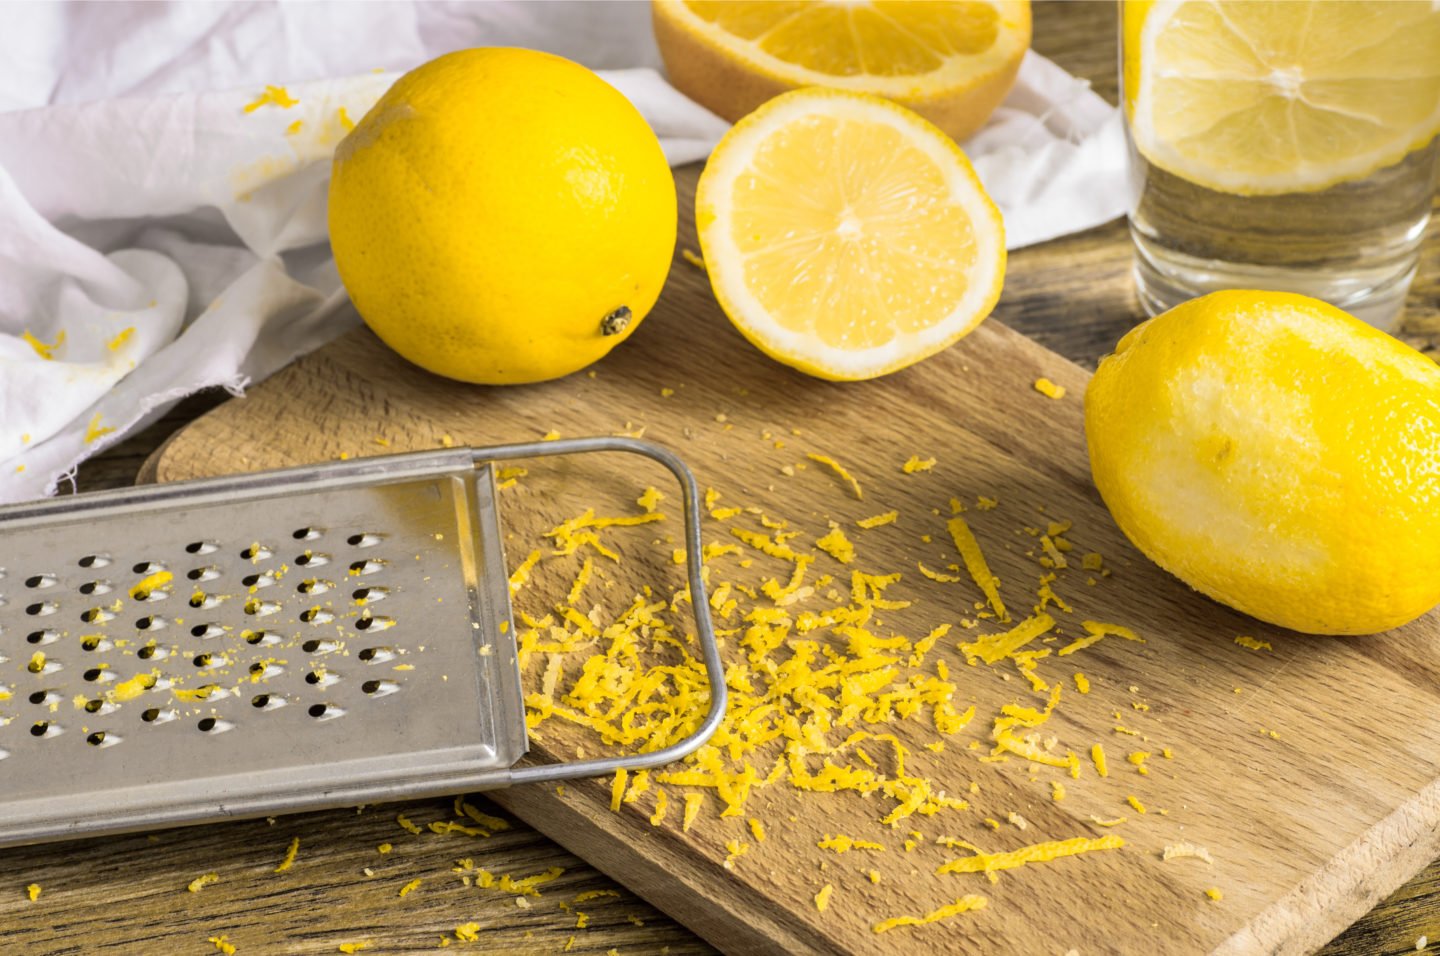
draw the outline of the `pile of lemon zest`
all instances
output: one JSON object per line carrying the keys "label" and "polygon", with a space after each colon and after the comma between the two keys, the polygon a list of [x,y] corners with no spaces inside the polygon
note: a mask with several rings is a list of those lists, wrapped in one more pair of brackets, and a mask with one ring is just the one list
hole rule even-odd
{"label": "pile of lemon zest", "polygon": [[1008,631],[981,636],[974,641],[960,644],[960,648],[967,658],[978,658],[988,664],[992,664],[1011,656],[1027,644],[1049,632],[1055,625],[1054,618],[1043,612],[1024,620]]}
{"label": "pile of lemon zest", "polygon": [[1212,866],[1214,862],[1207,848],[1186,842],[1177,844],[1165,846],[1161,853],[1162,860],[1167,861],[1180,858],[1194,858],[1199,859]]}
{"label": "pile of lemon zest", "polygon": [[410,821],[404,813],[398,813],[395,818],[398,825],[412,834],[417,836],[423,834],[424,830],[419,826]]}
{"label": "pile of lemon zest", "polygon": [[947,520],[947,527],[956,548],[963,560],[967,570],[984,595],[989,605],[1001,622],[1008,622],[1010,617],[998,592],[999,582],[990,569],[977,540],[963,517],[956,516]]}
{"label": "pile of lemon zest", "polygon": [[192,689],[173,689],[172,693],[177,700],[183,702],[192,702],[209,699],[221,687],[212,683]]}
{"label": "pile of lemon zest", "polygon": [[509,587],[512,595],[520,590],[528,581],[532,571],[541,559],[541,553],[538,549],[532,551],[516,569],[509,578]]}
{"label": "pile of lemon zest", "polygon": [[1087,620],[1082,622],[1082,626],[1088,633],[1087,637],[1078,638],[1058,651],[1059,656],[1066,656],[1096,643],[1107,636],[1117,636],[1132,641],[1144,643],[1144,639],[1140,637],[1130,628],[1120,625]]}
{"label": "pile of lemon zest", "polygon": [[134,600],[141,600],[173,581],[173,572],[162,570],[148,575],[132,586],[129,593]]}
{"label": "pile of lemon zest", "polygon": [[1264,650],[1274,650],[1269,642],[1257,639],[1249,636],[1242,635],[1235,638],[1235,644],[1257,651]]}
{"label": "pile of lemon zest", "polygon": [[857,500],[863,500],[863,493],[859,483],[841,464],[829,456],[811,453],[806,457],[828,467],[847,484]]}
{"label": "pile of lemon zest", "polygon": [[220,878],[217,873],[209,873],[198,877],[191,881],[187,886],[188,891],[192,893],[198,893],[206,886],[218,882]]}
{"label": "pile of lemon zest", "polygon": [[775,542],[768,536],[742,528],[730,527],[731,534],[747,545],[770,556],[790,561],[796,561],[801,557],[785,544]]}
{"label": "pile of lemon zest", "polygon": [[1124,839],[1115,835],[1096,838],[1080,837],[1031,845],[1013,851],[994,853],[980,853],[946,862],[936,870],[936,874],[963,873],[987,873],[1016,868],[1030,863],[1052,861],[1056,859],[1095,851],[1118,849],[1125,846]]}
{"label": "pile of lemon zest", "polygon": [[610,808],[612,812],[619,812],[628,779],[628,771],[622,768],[616,771],[612,783]]}
{"label": "pile of lemon zest", "polygon": [[649,820],[651,826],[657,826],[661,825],[665,817],[668,807],[668,798],[666,792],[662,789],[656,788],[656,795],[655,808]]}
{"label": "pile of lemon zest", "polygon": [[219,935],[206,938],[211,943],[217,951],[227,956],[233,956],[237,951],[237,947],[228,941],[228,935]]}
{"label": "pile of lemon zest", "polygon": [[918,568],[922,575],[932,580],[943,583],[954,583],[964,580],[963,576],[945,574],[928,569],[922,562],[917,562]]}
{"label": "pile of lemon zest", "polygon": [[1068,562],[1058,549],[1053,539],[1047,534],[1040,537],[1041,547],[1050,563],[1046,566],[1063,569],[1068,567]]}
{"label": "pile of lemon zest", "polygon": [[243,112],[248,114],[268,105],[273,105],[283,109],[287,109],[298,104],[299,101],[291,97],[286,88],[282,86],[266,85],[262,93],[253,101],[243,107]]}
{"label": "pile of lemon zest", "polygon": [[867,530],[893,523],[898,519],[899,515],[898,509],[858,520],[854,523],[859,527]]}
{"label": "pile of lemon zest", "polygon": [[937,461],[935,458],[921,459],[917,456],[913,455],[900,467],[902,471],[907,474],[912,474],[918,472],[928,471],[933,468]]}
{"label": "pile of lemon zest", "polygon": [[654,513],[660,501],[664,499],[664,495],[652,486],[647,488],[635,501],[642,508],[645,513]]}
{"label": "pile of lemon zest", "polygon": [[1066,393],[1066,387],[1051,382],[1048,378],[1041,377],[1036,380],[1033,385],[1035,390],[1049,398],[1056,400],[1062,399]]}
{"label": "pile of lemon zest", "polygon": [[682,832],[688,832],[704,803],[705,797],[704,793],[687,793],[684,797],[684,810],[682,822]]}
{"label": "pile of lemon zest", "polygon": [[872,928],[874,933],[879,934],[903,926],[922,926],[960,914],[985,908],[988,903],[987,898],[976,895],[966,895],[923,916],[903,916],[890,918],[875,924]]}
{"label": "pile of lemon zest", "polygon": [[1212,887],[1205,890],[1204,893],[1206,897],[1213,901],[1219,901],[1223,899],[1223,894],[1220,889]]}
{"label": "pile of lemon zest", "polygon": [[139,673],[118,683],[105,695],[106,699],[114,703],[121,703],[134,699],[157,684],[157,676],[153,673]]}
{"label": "pile of lemon zest", "polygon": [[828,533],[816,541],[816,547],[828,554],[836,560],[843,564],[848,564],[855,558],[855,548],[839,527],[835,527]]}
{"label": "pile of lemon zest", "polygon": [[453,934],[456,940],[462,942],[477,942],[480,938],[480,924],[477,922],[470,922],[454,927]]}
{"label": "pile of lemon zest", "polygon": [[281,861],[274,871],[276,873],[280,873],[288,871],[293,865],[297,855],[300,844],[300,839],[298,836],[293,838],[286,851]]}
{"label": "pile of lemon zest", "polygon": [[1146,814],[1147,810],[1138,798],[1132,795],[1128,795],[1126,799],[1130,806],[1138,812],[1142,814]]}
{"label": "pile of lemon zest", "polygon": [[855,839],[845,835],[838,835],[834,836],[828,836],[817,844],[818,848],[834,850],[838,854],[843,854],[852,849],[864,849],[884,852],[885,847],[878,843]]}
{"label": "pile of lemon zest", "polygon": [[100,425],[102,414],[97,411],[88,424],[83,441],[88,444],[96,441],[103,436],[113,433],[116,429],[114,428]]}
{"label": "pile of lemon zest", "polygon": [[833,885],[828,883],[820,889],[814,897],[814,905],[818,911],[823,912],[827,909],[833,892]]}
{"label": "pile of lemon zest", "polygon": [[1103,747],[1100,743],[1095,743],[1091,749],[1091,758],[1100,777],[1108,777],[1108,768],[1106,758]]}
{"label": "pile of lemon zest", "polygon": [[35,902],[40,896],[42,892],[42,887],[36,883],[31,883],[26,888],[27,897],[30,902]]}

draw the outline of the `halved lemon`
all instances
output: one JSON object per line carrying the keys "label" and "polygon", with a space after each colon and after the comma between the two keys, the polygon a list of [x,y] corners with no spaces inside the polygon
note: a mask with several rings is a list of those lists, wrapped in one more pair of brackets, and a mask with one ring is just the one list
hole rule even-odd
{"label": "halved lemon", "polygon": [[879,94],[917,111],[959,141],[978,130],[1011,88],[1032,34],[1028,0],[785,0],[654,0],[653,15],[656,37],[672,84],[728,121],[736,121],[779,93],[813,85]]}
{"label": "halved lemon", "polygon": [[1002,219],[961,150],[943,132],[915,114],[878,96],[807,88],[777,97],[734,127],[714,150],[697,185],[696,222],[709,277],[721,306],[744,336],[772,357],[815,376],[835,380],[868,379],[901,369],[941,350],[968,333],[991,312],[1001,292],[1006,258]]}
{"label": "halved lemon", "polygon": [[1153,2],[1126,1],[1124,15],[1126,105],[1136,146],[1148,161],[1195,184],[1236,195],[1314,191],[1359,178],[1396,162],[1440,131],[1440,8],[1430,1],[1346,2],[1339,0],[1160,0]]}

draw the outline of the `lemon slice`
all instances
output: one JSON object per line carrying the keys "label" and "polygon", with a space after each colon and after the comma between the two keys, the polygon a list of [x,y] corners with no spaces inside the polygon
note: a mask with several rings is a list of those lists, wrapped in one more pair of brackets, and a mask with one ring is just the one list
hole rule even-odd
{"label": "lemon slice", "polygon": [[1364,177],[1426,144],[1440,129],[1440,9],[1429,0],[1376,2],[1237,0],[1164,0],[1125,4],[1126,97],[1135,143],[1144,158],[1169,172],[1210,189],[1239,195],[1313,191]]}
{"label": "lemon slice", "polygon": [[696,201],[699,236],[712,286],[724,311],[747,338],[772,357],[815,376],[836,380],[864,380],[906,367],[952,344],[988,316],[1000,294],[1006,258],[1002,220],[963,153],[946,135],[914,113],[876,96],[807,88],[777,97],[734,127],[714,150],[699,182]]}
{"label": "lemon slice", "polygon": [[653,7],[656,36],[671,81],[681,90],[725,118],[734,122],[777,94],[813,84],[882,95],[921,113],[957,140],[976,131],[1009,91],[1031,37],[1030,5],[1024,0],[929,0],[925,2],[842,0],[779,2],[772,0],[656,0]]}

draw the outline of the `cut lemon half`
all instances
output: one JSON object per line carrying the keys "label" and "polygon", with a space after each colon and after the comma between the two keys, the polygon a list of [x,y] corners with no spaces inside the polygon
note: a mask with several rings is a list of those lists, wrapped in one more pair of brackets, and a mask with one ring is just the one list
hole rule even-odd
{"label": "cut lemon half", "polygon": [[968,333],[990,313],[1001,293],[1006,257],[1002,219],[961,150],[938,129],[912,112],[875,96],[807,88],[778,97],[736,125],[714,150],[697,185],[696,222],[710,281],[723,310],[750,341],[775,359],[818,377],[835,380],[867,379],[901,369],[941,350]]}
{"label": "cut lemon half", "polygon": [[657,41],[671,81],[677,88],[733,123],[782,92],[813,85],[879,94],[914,109],[959,141],[980,128],[1011,87],[1030,40],[1031,18],[1028,0],[807,0],[798,3],[767,0],[654,0],[653,15]]}
{"label": "cut lemon half", "polygon": [[1440,131],[1440,7],[1428,0],[1393,0],[1384,3],[1331,0],[1160,0],[1152,3],[1127,0],[1124,13],[1126,105],[1136,146],[1149,162],[1200,186],[1237,195],[1315,191],[1360,178],[1395,163]]}

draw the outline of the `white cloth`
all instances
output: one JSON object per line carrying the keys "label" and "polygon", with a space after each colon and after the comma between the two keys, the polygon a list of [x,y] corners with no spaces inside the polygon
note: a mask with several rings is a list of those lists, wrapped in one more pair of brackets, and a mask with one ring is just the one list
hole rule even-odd
{"label": "white cloth", "polygon": [[[337,141],[401,72],[450,50],[477,45],[518,45],[550,50],[594,67],[637,106],[654,128],[672,165],[703,159],[727,125],[670,87],[661,76],[646,3],[124,3],[0,5],[7,23],[0,41],[0,254],[0,503],[49,494],[78,463],[158,416],[174,401],[209,385],[238,392],[358,323],[336,274],[324,230],[330,153]],[[1123,212],[1123,151],[1114,111],[1081,82],[1033,52],[1024,62],[1016,88],[988,126],[964,146],[1004,215],[1011,248],[1095,226]],[[284,86],[295,105],[253,105],[268,85]]]}

